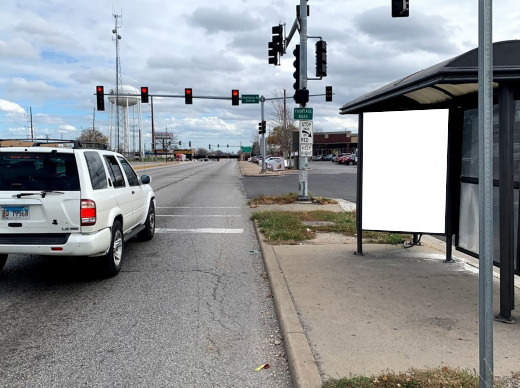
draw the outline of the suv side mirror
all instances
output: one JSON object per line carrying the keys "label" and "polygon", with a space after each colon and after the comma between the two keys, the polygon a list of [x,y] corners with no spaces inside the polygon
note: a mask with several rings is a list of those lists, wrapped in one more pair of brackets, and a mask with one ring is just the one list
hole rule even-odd
{"label": "suv side mirror", "polygon": [[144,184],[150,184],[151,182],[151,177],[147,175],[142,175],[141,178],[141,183]]}

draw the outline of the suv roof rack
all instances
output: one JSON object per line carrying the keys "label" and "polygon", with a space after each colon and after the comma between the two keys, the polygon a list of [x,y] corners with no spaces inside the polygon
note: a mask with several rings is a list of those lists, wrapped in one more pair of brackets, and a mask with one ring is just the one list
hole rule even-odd
{"label": "suv roof rack", "polygon": [[[16,138],[18,139],[0,139],[0,147],[7,147],[20,146],[24,147],[51,146],[57,147],[61,145],[75,149],[84,148],[104,149],[107,150],[109,145],[103,143],[93,142],[80,142],[79,140],[49,139],[40,139],[37,141],[26,139]],[[20,145],[15,145],[16,141],[17,142],[26,144]]]}

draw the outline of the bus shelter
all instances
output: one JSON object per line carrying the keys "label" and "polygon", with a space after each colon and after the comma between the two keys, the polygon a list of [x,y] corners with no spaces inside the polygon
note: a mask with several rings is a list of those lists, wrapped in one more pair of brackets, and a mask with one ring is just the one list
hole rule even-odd
{"label": "bus shelter", "polygon": [[[380,230],[414,234],[414,239],[420,233],[446,236],[446,260],[451,262],[453,242],[456,249],[478,258],[479,240],[479,208],[478,197],[479,187],[478,96],[478,67],[477,48],[391,83],[347,103],[340,108],[340,114],[358,114],[357,241],[357,254],[362,254],[362,230]],[[493,167],[494,187],[493,196],[494,264],[500,267],[500,321],[513,322],[510,311],[514,309],[514,274],[520,274],[520,230],[519,226],[520,150],[520,41],[513,40],[493,43]],[[433,201],[438,207],[423,202],[420,207],[432,211],[420,220],[430,217],[440,220],[430,231],[428,223],[412,222],[403,230],[398,216],[381,223],[370,211],[369,205],[382,204],[393,194],[404,195],[398,183],[378,188],[373,159],[377,159],[371,150],[378,145],[378,138],[371,135],[375,130],[384,135],[385,126],[394,116],[413,129],[413,138],[427,143],[421,145],[426,151],[430,140],[434,144],[444,175],[432,185],[425,179],[415,192],[414,198],[436,190],[438,194]],[[401,149],[398,143],[393,145],[392,155],[408,155],[416,151],[413,144]],[[438,142],[435,126],[445,127],[446,138]],[[417,206],[409,212],[421,219],[421,210]],[[404,170],[399,178],[414,181],[414,175],[408,176]],[[428,113],[440,113],[439,119],[430,119]],[[407,164],[411,167],[418,167],[412,158]],[[400,129],[398,120],[393,128]],[[411,116],[411,123],[403,122]],[[397,211],[405,212],[402,205]]]}

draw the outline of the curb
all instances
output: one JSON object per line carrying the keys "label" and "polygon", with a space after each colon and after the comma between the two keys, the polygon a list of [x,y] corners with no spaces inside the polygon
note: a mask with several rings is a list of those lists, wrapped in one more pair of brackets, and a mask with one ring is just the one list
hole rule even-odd
{"label": "curb", "polygon": [[266,269],[268,274],[276,312],[282,333],[293,384],[294,388],[320,388],[322,383],[318,367],[312,353],[303,328],[301,324],[287,284],[275,254],[273,247],[263,242],[258,226],[255,220],[254,225],[262,252]]}

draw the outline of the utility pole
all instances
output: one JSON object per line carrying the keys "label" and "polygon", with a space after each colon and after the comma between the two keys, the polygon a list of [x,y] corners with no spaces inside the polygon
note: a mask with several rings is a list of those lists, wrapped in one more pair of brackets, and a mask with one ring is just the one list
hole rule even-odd
{"label": "utility pole", "polygon": [[32,111],[32,107],[30,107],[30,131],[31,141],[34,141],[34,135],[33,120]]}
{"label": "utility pole", "polygon": [[92,129],[95,130],[95,106],[93,109],[93,122]]}
{"label": "utility pole", "polygon": [[[307,89],[307,0],[300,0],[300,72],[299,83],[301,89]],[[308,201],[308,178],[307,157],[301,156],[301,144],[298,149],[299,155],[299,193],[298,200],[303,201]],[[306,104],[300,104],[300,108],[304,108]]]}

